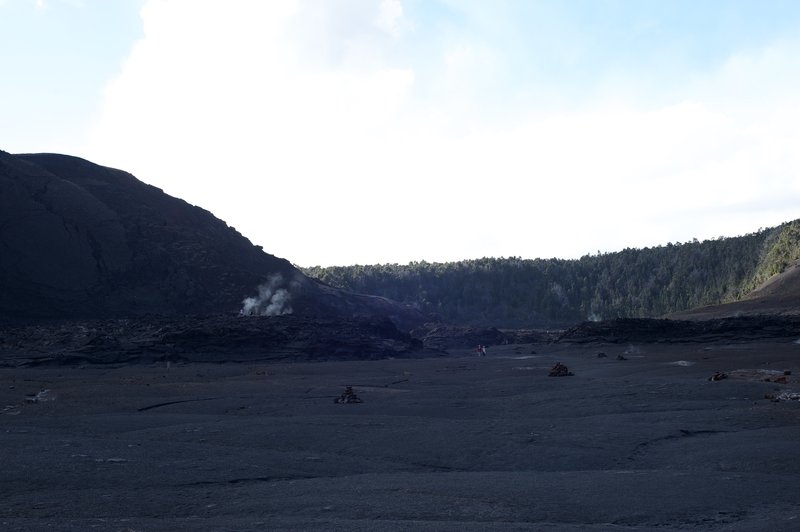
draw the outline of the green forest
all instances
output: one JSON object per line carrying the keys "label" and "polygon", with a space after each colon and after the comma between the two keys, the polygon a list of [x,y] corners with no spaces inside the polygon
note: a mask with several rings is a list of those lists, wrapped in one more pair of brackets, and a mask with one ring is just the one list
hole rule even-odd
{"label": "green forest", "polygon": [[573,260],[551,259],[489,258],[443,263],[413,262],[405,265],[391,264],[303,268],[305,273],[335,287],[357,292],[379,295],[410,304],[447,322],[505,327],[537,327],[567,325],[580,321],[632,317],[653,317],[700,306],[737,300],[800,258],[800,219],[776,227],[737,237],[669,244],[663,246],[589,255]]}

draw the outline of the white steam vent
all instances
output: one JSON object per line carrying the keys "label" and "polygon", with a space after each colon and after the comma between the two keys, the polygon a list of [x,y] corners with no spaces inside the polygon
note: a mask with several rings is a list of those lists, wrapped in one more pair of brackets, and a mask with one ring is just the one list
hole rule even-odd
{"label": "white steam vent", "polygon": [[291,295],[284,280],[282,275],[277,274],[270,277],[268,281],[258,287],[258,296],[245,298],[242,302],[243,306],[239,313],[246,316],[252,315],[255,316],[274,316],[288,314],[292,314],[291,299]]}

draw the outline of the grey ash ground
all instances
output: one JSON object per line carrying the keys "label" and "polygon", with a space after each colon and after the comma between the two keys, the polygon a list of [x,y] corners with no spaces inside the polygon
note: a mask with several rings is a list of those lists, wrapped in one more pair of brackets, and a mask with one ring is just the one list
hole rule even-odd
{"label": "grey ash ground", "polygon": [[[800,390],[800,346],[790,341],[683,344],[508,345],[491,347],[484,359],[465,350],[431,358],[283,363],[174,363],[0,368],[0,430],[3,478],[0,488],[0,527],[4,530],[366,530],[628,530],[800,530],[800,463],[796,449],[800,433],[800,401],[771,401],[766,396]],[[335,404],[347,385],[352,386],[362,403]],[[574,377],[548,377],[548,371],[557,361],[567,365]],[[791,371],[784,384],[764,380]],[[731,376],[718,382],[707,379],[719,370]]]}

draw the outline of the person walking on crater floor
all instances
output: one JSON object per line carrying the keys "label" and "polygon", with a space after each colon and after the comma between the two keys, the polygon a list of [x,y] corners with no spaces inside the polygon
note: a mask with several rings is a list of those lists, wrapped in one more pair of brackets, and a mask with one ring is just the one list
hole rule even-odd
{"label": "person walking on crater floor", "polygon": [[486,346],[479,344],[476,349],[477,354],[481,357],[485,357],[486,355]]}

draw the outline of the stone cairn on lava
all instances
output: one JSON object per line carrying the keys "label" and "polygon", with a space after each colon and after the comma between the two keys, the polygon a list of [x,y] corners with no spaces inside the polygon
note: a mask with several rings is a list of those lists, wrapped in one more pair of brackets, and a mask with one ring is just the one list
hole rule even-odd
{"label": "stone cairn on lava", "polygon": [[570,372],[567,366],[558,362],[550,369],[549,374],[550,377],[573,376],[574,374]]}
{"label": "stone cairn on lava", "polygon": [[345,404],[360,403],[363,401],[354,393],[352,386],[346,386],[345,390],[339,397],[335,398],[334,402],[338,404]]}

